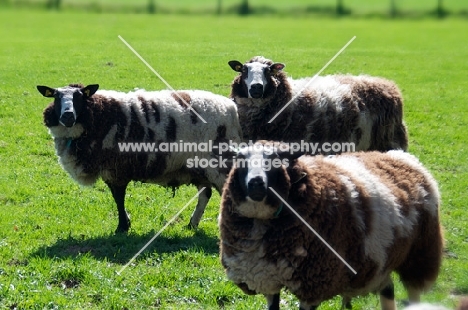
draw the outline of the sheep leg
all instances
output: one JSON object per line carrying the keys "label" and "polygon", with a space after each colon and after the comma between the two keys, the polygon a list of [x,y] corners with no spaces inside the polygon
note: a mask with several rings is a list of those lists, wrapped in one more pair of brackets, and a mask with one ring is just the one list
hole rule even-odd
{"label": "sheep leg", "polygon": [[279,304],[280,306],[280,295],[278,292],[277,294],[269,295],[265,295],[265,296],[267,300],[268,310],[278,310],[280,309]]}
{"label": "sheep leg", "polygon": [[351,298],[347,297],[344,297],[343,295],[342,300],[342,304],[341,309],[352,309]]}
{"label": "sheep leg", "polygon": [[192,214],[188,227],[192,229],[193,229],[197,228],[205,210],[207,204],[212,194],[212,192],[211,185],[203,184],[197,186],[198,191],[199,191],[204,187],[206,188],[200,193],[196,207],[193,213]]}
{"label": "sheep leg", "polygon": [[392,281],[390,280],[388,285],[383,288],[380,292],[380,297],[381,309],[384,310],[397,310],[396,306],[394,294],[394,286]]}
{"label": "sheep leg", "polygon": [[314,305],[303,301],[300,301],[300,303],[299,310],[314,310],[318,308],[318,305]]}
{"label": "sheep leg", "polygon": [[117,206],[119,223],[115,233],[124,233],[128,232],[129,228],[130,228],[131,224],[129,217],[125,209],[124,203],[125,199],[126,189],[128,183],[124,185],[118,185],[107,183],[107,184],[110,189]]}
{"label": "sheep leg", "polygon": [[408,294],[409,302],[410,304],[419,303],[420,301],[421,290],[415,288],[409,287],[408,288],[407,290]]}

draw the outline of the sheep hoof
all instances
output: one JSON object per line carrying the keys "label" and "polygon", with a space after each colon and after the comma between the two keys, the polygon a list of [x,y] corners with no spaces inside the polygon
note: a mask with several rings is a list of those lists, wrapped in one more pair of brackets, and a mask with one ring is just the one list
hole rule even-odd
{"label": "sheep hoof", "polygon": [[187,229],[192,230],[196,230],[198,229],[198,225],[195,225],[190,222],[189,223],[186,227]]}
{"label": "sheep hoof", "polygon": [[115,230],[115,234],[127,234],[128,232],[129,231],[124,229],[118,228]]}
{"label": "sheep hoof", "polygon": [[130,228],[130,222],[129,222],[127,223],[125,224],[127,225],[122,225],[120,223],[115,231],[115,234],[127,234]]}

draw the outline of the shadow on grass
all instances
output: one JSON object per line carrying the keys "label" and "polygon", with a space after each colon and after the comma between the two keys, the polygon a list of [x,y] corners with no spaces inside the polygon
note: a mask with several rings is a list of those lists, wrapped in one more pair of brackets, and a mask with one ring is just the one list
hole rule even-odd
{"label": "shadow on grass", "polygon": [[[62,259],[69,258],[74,258],[82,254],[86,254],[94,258],[120,264],[126,263],[155,236],[156,232],[152,231],[143,235],[139,235],[130,233],[130,235],[120,234],[90,238],[77,238],[70,236],[65,239],[59,239],[55,244],[48,246],[43,246],[31,254],[32,257],[45,257]],[[217,254],[219,250],[217,237],[207,235],[202,230],[194,232],[192,236],[167,236],[159,235],[141,254],[140,259],[152,253],[157,253],[159,254],[190,250],[201,251],[208,254]]]}

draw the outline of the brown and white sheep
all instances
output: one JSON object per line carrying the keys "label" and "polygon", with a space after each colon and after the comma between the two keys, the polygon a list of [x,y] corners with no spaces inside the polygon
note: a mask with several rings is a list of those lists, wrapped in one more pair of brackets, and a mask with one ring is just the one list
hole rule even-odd
{"label": "brown and white sheep", "polygon": [[[240,150],[223,189],[219,218],[220,236],[220,257],[228,278],[248,294],[265,294],[270,310],[279,309],[279,292],[284,286],[300,300],[300,310],[316,309],[322,301],[341,294],[345,302],[358,295],[364,295],[371,292],[380,292],[381,309],[396,309],[391,274],[395,270],[408,291],[410,302],[418,303],[421,292],[429,287],[437,279],[442,257],[443,240],[439,218],[439,194],[436,182],[430,174],[415,157],[402,151],[345,153],[333,156],[302,156],[290,153],[284,144],[261,141],[254,145]],[[353,268],[356,274],[346,265],[290,210],[289,206]],[[287,203],[283,203],[275,192]]]}
{"label": "brown and white sheep", "polygon": [[289,142],[305,141],[321,143],[330,142],[354,142],[355,151],[368,150],[386,151],[393,149],[407,150],[408,142],[407,132],[403,119],[403,105],[402,96],[397,86],[392,82],[382,78],[366,76],[338,75],[318,76],[304,89],[311,78],[292,80],[283,72],[284,64],[275,62],[258,55],[244,64],[238,61],[228,61],[233,70],[240,73],[232,82],[230,96],[238,106],[239,119],[245,141],[262,139]]}
{"label": "brown and white sheep", "polygon": [[[142,142],[155,143],[156,147],[162,143],[182,142],[187,143],[206,143],[210,141],[215,145],[223,141],[241,141],[241,132],[235,104],[228,98],[205,91],[191,90],[173,92],[169,91],[139,91],[127,93],[107,90],[98,90],[99,85],[95,84],[86,86],[79,84],[72,84],[61,88],[52,88],[45,86],[36,86],[42,96],[55,98],[44,111],[44,122],[54,139],[56,151],[61,165],[75,181],[83,185],[93,185],[100,176],[110,189],[117,205],[119,220],[117,232],[126,232],[130,227],[130,220],[124,206],[127,185],[131,180],[153,183],[174,188],[183,184],[194,184],[200,189],[206,187],[199,195],[197,206],[190,220],[191,227],[197,227],[211,195],[212,185],[220,192],[228,172],[213,168],[187,167],[187,160],[196,157],[210,159],[211,153],[193,149],[189,152],[121,152],[118,144],[124,142]],[[205,122],[197,117],[201,115]]]}

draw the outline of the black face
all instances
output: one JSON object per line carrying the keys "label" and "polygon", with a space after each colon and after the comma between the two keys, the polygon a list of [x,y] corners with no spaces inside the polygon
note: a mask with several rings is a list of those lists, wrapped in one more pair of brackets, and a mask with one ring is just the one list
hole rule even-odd
{"label": "black face", "polygon": [[270,65],[267,64],[262,61],[251,61],[244,64],[234,60],[229,62],[229,64],[233,70],[241,73],[242,89],[243,95],[254,99],[265,98],[272,94],[277,86],[273,79],[276,74],[284,68],[284,64],[278,63],[274,63]]}
{"label": "black face", "polygon": [[77,86],[75,84],[61,88],[55,89],[45,86],[37,86],[38,91],[45,97],[54,97],[54,110],[61,124],[66,127],[71,127],[75,124],[78,117],[82,112],[86,103],[87,98],[93,95],[98,89],[99,85],[95,84],[89,85],[85,87]]}

